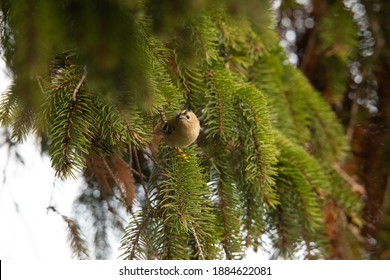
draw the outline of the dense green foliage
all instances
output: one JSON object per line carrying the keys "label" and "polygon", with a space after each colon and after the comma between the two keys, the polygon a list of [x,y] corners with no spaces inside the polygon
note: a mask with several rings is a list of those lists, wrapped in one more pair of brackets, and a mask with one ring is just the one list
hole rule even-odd
{"label": "dense green foliage", "polygon": [[[13,76],[13,85],[2,96],[0,108],[0,124],[11,131],[14,140],[21,142],[31,131],[46,141],[53,168],[61,179],[84,175],[89,188],[100,190],[97,201],[83,200],[94,205],[91,209],[104,215],[101,201],[120,201],[128,212],[129,220],[121,242],[122,256],[128,259],[239,259],[244,257],[247,247],[262,251],[265,239],[270,241],[278,257],[330,258],[331,254],[328,232],[327,208],[331,203],[346,220],[352,217],[356,225],[360,219],[362,205],[359,197],[338,174],[332,171],[332,163],[342,161],[349,149],[342,127],[328,104],[310,84],[298,69],[289,63],[284,50],[280,47],[270,3],[265,1],[180,1],[180,5],[173,1],[36,1],[1,1],[1,37],[5,60]],[[199,117],[203,128],[197,144],[179,151],[156,141],[152,131],[162,116],[171,117],[182,108],[192,109]],[[328,52],[336,40],[340,45],[344,42],[334,37],[337,32],[333,18],[322,21],[324,31],[322,51]],[[343,52],[328,57],[346,71],[356,44],[351,38],[345,38],[354,42],[342,44]],[[341,77],[335,71],[334,88],[337,95],[342,89],[337,79]],[[339,7],[344,19],[352,16],[348,10]],[[72,248],[77,251],[80,247],[73,241]]]}

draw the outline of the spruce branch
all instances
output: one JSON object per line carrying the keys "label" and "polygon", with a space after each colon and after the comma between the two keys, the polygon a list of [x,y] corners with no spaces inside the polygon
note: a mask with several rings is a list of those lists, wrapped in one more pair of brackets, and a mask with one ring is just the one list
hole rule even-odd
{"label": "spruce branch", "polygon": [[[314,248],[323,248],[315,254],[326,256],[327,253],[325,249],[327,244],[325,223],[324,208],[331,189],[329,181],[320,164],[301,147],[294,144],[281,135],[276,133],[277,144],[281,151],[278,161],[278,175],[276,183],[279,189],[280,205],[276,210],[279,212],[282,211],[283,215],[271,213],[281,223],[278,229],[279,236],[289,244],[295,244],[294,246],[299,249],[300,240],[304,242],[307,251],[308,257],[312,258],[314,253]],[[290,219],[294,220],[295,225],[290,222]],[[300,238],[296,235],[299,231]],[[277,240],[275,244],[279,244]]]}
{"label": "spruce branch", "polygon": [[131,209],[132,206],[135,198],[135,192],[136,190],[135,181],[130,169],[126,162],[118,155],[115,155],[113,161],[113,165],[117,179],[118,179],[119,183],[118,187],[123,190],[121,192],[123,196],[124,194],[123,200],[124,198],[125,205]]}
{"label": "spruce branch", "polygon": [[[124,161],[119,155],[115,154],[112,157],[106,158],[100,155],[90,154],[87,158],[87,168],[86,173],[94,178],[98,184],[104,198],[114,197],[123,204],[123,205],[130,213],[135,197],[135,182],[130,170],[130,169]],[[119,196],[116,194],[115,190],[119,191]]]}
{"label": "spruce branch", "polygon": [[14,121],[13,125],[12,138],[16,139],[17,142],[22,142],[26,139],[28,134],[32,128],[33,127],[35,118],[32,111],[30,109],[26,108],[22,108],[18,107],[15,113]]}
{"label": "spruce branch", "polygon": [[11,86],[1,95],[0,106],[0,124],[2,127],[6,127],[12,124],[14,120],[14,116],[15,112],[19,106],[19,103],[16,96],[13,92],[12,90],[12,86]]}
{"label": "spruce branch", "polygon": [[235,173],[236,171],[231,164],[232,157],[235,153],[233,149],[230,154],[227,155],[222,143],[219,146],[217,143],[218,148],[210,149],[210,168],[209,172],[210,176],[209,184],[212,189],[215,198],[213,202],[217,210],[217,221],[219,228],[220,242],[224,249],[226,259],[236,259],[242,258],[243,250],[242,234],[239,228],[242,228],[241,219],[243,215],[243,197],[237,185]]}
{"label": "spruce branch", "polygon": [[[199,164],[194,152],[191,148],[187,148],[183,151],[187,154],[187,160],[177,154],[176,150],[168,147],[160,147],[158,158],[160,163],[155,172],[158,172],[160,179],[158,179],[158,193],[157,195],[159,202],[157,206],[164,220],[166,242],[166,252],[171,252],[177,256],[174,258],[186,259],[191,256],[182,255],[191,248],[188,242],[191,238],[196,244],[196,253],[199,257],[203,256],[206,260],[215,257],[215,244],[218,243],[215,233],[215,216],[212,210],[208,189],[205,183],[202,169]],[[177,252],[171,250],[171,248],[177,248]],[[172,233],[175,237],[171,238]]]}
{"label": "spruce branch", "polygon": [[48,92],[42,119],[46,121],[51,142],[49,149],[49,153],[52,158],[52,165],[56,171],[56,175],[61,178],[74,177],[76,171],[81,171],[85,166],[85,156],[89,153],[92,137],[92,128],[95,121],[93,114],[93,99],[92,94],[88,93],[84,90],[80,90],[77,100],[72,99],[72,92],[77,83],[76,78],[79,77],[79,69],[75,66],[70,66],[63,70],[62,74],[55,77]]}
{"label": "spruce branch", "polygon": [[[269,120],[268,111],[265,106],[258,101],[258,103],[251,103],[250,100],[244,100],[257,92],[250,90],[243,90],[238,97],[237,104],[241,116],[242,114],[242,128],[241,137],[243,153],[247,159],[244,165],[245,175],[246,179],[254,185],[254,187],[258,184],[258,188],[262,195],[262,198],[267,205],[273,207],[277,204],[277,194],[274,185],[274,177],[276,173],[275,167],[277,151],[273,139],[273,132]],[[259,92],[258,100],[262,100]]]}
{"label": "spruce branch", "polygon": [[68,231],[68,242],[70,243],[70,247],[72,250],[72,255],[73,257],[77,257],[77,259],[88,259],[88,250],[86,245],[86,241],[83,239],[80,228],[77,222],[73,219],[60,213],[54,206],[51,206],[47,207],[48,212],[50,210],[54,213],[59,214],[65,223],[66,223]]}
{"label": "spruce branch", "polygon": [[154,211],[150,211],[145,215],[140,214],[142,213],[138,213],[138,216],[132,213],[132,218],[125,231],[125,233],[121,240],[121,245],[120,249],[124,250],[121,256],[125,259],[132,260],[141,257],[140,253],[142,252],[142,248],[143,244],[142,240],[146,237],[146,230],[147,226],[152,224],[152,218],[154,215]]}
{"label": "spruce branch", "polygon": [[[146,186],[141,168],[138,152],[135,148],[136,147],[130,147],[130,151],[134,151],[130,154],[133,154],[137,170],[138,175],[140,179],[141,185],[144,191],[146,200],[149,206],[151,205],[151,201],[150,200],[148,191]],[[151,158],[150,156],[149,158]]]}

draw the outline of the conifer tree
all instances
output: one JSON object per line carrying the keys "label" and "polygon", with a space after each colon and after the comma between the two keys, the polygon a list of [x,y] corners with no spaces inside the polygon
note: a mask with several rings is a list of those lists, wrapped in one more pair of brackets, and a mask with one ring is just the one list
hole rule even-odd
{"label": "conifer tree", "polygon": [[[270,242],[273,258],[363,258],[360,230],[363,225],[363,209],[362,192],[342,168],[350,149],[345,129],[333,109],[339,107],[347,90],[349,65],[358,57],[357,26],[350,8],[340,1],[325,1],[329,5],[315,28],[319,29],[317,53],[326,72],[326,90],[319,88],[310,69],[312,60],[308,59],[304,67],[296,67],[289,62],[286,50],[281,47],[272,4],[269,0],[220,1],[138,1],[88,1],[2,0],[0,9],[2,54],[14,81],[0,99],[0,124],[9,134],[9,143],[22,142],[30,132],[42,141],[43,151],[49,155],[57,177],[65,180],[82,176],[86,183],[75,205],[84,205],[85,211],[72,218],[61,215],[69,228],[70,244],[76,258],[87,258],[86,242],[81,237],[77,221],[87,214],[93,226],[95,253],[89,252],[89,258],[106,258],[109,228],[114,228],[122,233],[121,250],[123,259],[242,259],[247,249],[264,250]],[[183,149],[182,154],[156,137],[153,130],[161,121],[175,116],[182,109],[191,109],[200,118],[202,129],[196,144]],[[336,227],[350,255],[336,255],[337,239],[333,233]],[[303,8],[294,1],[282,1],[280,12]],[[126,224],[121,219],[121,211],[126,211]]]}

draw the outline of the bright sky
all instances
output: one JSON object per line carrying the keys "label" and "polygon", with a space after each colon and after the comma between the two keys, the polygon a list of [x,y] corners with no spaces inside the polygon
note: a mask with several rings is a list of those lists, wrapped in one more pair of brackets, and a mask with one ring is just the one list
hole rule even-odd
{"label": "bright sky", "polygon": [[[47,213],[46,208],[49,204],[51,199],[60,212],[66,215],[70,215],[73,200],[77,192],[79,182],[62,182],[54,177],[54,172],[51,167],[48,156],[42,157],[33,137],[29,137],[25,143],[18,145],[17,150],[24,160],[24,166],[16,158],[14,150],[9,151],[7,145],[0,145],[0,259],[11,259],[15,260],[30,259],[70,259],[71,255],[67,245],[67,234],[64,222],[60,216],[51,212]],[[4,70],[5,64],[0,58],[0,93],[2,94],[10,82]],[[4,137],[0,136],[0,144],[4,144]]]}

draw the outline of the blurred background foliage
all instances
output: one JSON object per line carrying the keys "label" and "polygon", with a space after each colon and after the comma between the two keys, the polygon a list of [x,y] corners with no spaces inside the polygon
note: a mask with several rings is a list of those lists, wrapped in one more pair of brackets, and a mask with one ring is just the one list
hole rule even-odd
{"label": "blurred background foliage", "polygon": [[[30,132],[41,140],[42,152],[49,155],[57,176],[64,180],[80,176],[84,178],[72,217],[63,216],[52,204],[49,209],[59,214],[69,228],[69,244],[75,258],[106,259],[110,253],[110,234],[121,236],[122,257],[129,259],[242,259],[248,249],[267,251],[270,258],[347,259],[390,259],[390,135],[390,57],[390,2],[383,0],[273,0],[217,0],[155,1],[150,0],[48,1],[2,0],[0,8],[1,54],[12,79],[12,85],[0,97],[0,122],[6,145],[21,144]],[[184,149],[185,157],[158,141],[152,130],[162,119],[172,117],[182,108],[192,109],[200,118],[203,129],[196,145]],[[90,230],[83,239],[79,222],[90,224]]]}

